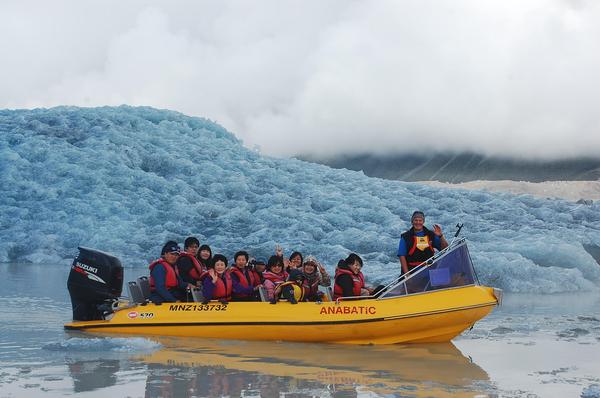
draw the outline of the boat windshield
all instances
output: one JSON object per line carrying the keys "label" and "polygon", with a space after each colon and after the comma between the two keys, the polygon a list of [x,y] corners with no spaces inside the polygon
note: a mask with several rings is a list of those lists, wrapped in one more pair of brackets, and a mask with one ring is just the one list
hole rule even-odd
{"label": "boat windshield", "polygon": [[421,293],[430,291],[471,285],[475,284],[476,277],[465,239],[461,239],[454,242],[446,249],[436,254],[434,258],[429,260],[389,285],[386,288],[379,298],[387,298],[410,294]]}

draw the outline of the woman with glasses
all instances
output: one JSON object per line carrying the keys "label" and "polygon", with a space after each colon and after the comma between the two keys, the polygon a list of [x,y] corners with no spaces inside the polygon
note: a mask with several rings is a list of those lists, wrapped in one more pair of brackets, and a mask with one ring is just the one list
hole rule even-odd
{"label": "woman with glasses", "polygon": [[276,255],[270,257],[267,263],[267,267],[265,272],[263,272],[264,283],[263,284],[266,290],[267,294],[267,299],[272,300],[274,296],[274,292],[277,286],[283,283],[287,280],[288,275],[284,268],[283,257]]}

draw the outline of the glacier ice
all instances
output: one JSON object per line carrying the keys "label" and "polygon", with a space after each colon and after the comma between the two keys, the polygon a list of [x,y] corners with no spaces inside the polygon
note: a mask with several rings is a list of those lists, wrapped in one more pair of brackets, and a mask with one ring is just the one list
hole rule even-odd
{"label": "glacier ice", "polygon": [[296,250],[319,257],[331,272],[338,259],[355,250],[365,259],[367,278],[374,284],[398,273],[399,265],[395,255],[400,234],[409,227],[409,215],[417,208],[427,213],[426,224],[441,223],[450,237],[457,222],[464,223],[463,235],[467,236],[480,280],[511,291],[548,293],[597,289],[600,284],[600,267],[583,248],[583,244],[600,245],[600,204],[581,206],[570,202],[504,194],[448,189],[367,177],[361,172],[334,169],[295,159],[276,159],[248,149],[232,134],[210,120],[144,107],[125,106],[94,108],[63,107],[31,110],[0,110],[0,181],[3,187],[0,199],[0,262],[68,263],[80,245],[104,250],[120,257],[126,266],[143,268],[158,254],[163,243],[171,238],[180,241],[192,234],[228,256],[243,248],[255,256],[269,256],[278,242],[289,252]]}

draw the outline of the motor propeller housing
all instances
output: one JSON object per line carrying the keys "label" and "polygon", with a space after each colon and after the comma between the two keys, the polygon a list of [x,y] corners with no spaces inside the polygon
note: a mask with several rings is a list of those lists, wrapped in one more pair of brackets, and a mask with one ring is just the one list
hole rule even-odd
{"label": "motor propeller housing", "polygon": [[123,268],[119,259],[107,253],[101,251],[83,247],[79,247],[79,254],[73,261],[67,284],[71,299],[73,311],[73,319],[82,321],[102,319],[108,302],[119,298],[122,292],[123,280]]}

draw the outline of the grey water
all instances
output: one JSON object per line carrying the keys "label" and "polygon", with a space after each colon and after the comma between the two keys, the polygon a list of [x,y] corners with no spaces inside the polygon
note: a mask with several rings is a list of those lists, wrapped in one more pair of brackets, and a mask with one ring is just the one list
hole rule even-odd
{"label": "grey water", "polygon": [[[596,292],[553,295],[506,294],[503,305],[462,335],[447,344],[377,346],[355,346],[274,342],[253,342],[195,339],[99,336],[63,331],[63,324],[72,318],[66,283],[70,263],[58,264],[1,263],[0,295],[0,397],[72,396],[91,397],[401,397],[443,396],[486,397],[600,397],[600,294]],[[126,280],[145,273],[144,269],[126,269]]]}

